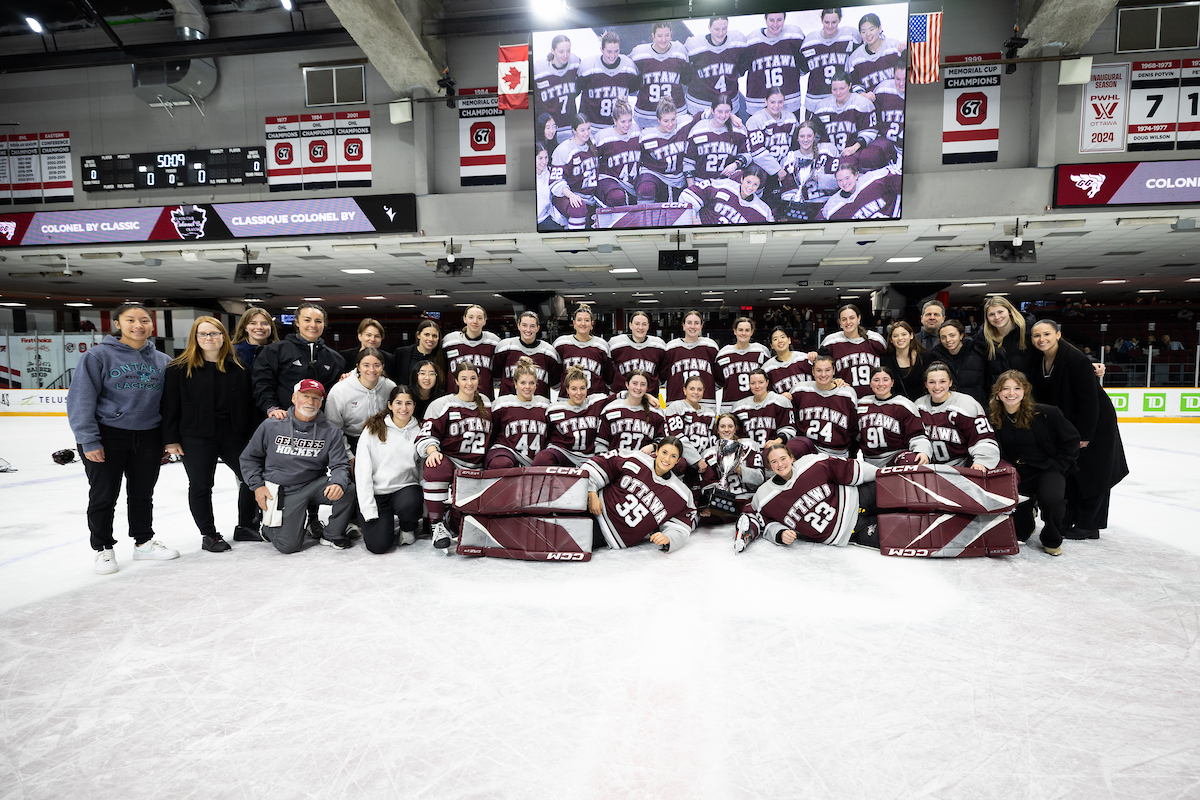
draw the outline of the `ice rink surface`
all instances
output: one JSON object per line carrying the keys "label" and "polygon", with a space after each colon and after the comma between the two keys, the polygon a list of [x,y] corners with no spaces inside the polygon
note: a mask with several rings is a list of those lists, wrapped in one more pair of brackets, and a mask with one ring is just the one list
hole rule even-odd
{"label": "ice rink surface", "polygon": [[[73,443],[63,418],[0,418],[0,455],[21,469],[0,479],[0,798],[514,798],[675,800],[693,798],[1200,798],[1200,425],[1144,424],[1122,426],[1132,474],[1115,492],[1111,525],[1099,541],[1067,542],[1062,558],[1050,558],[1035,544],[1008,558],[947,560],[893,559],[862,548],[757,543],[735,556],[729,527],[699,531],[681,552],[666,555],[651,546],[601,552],[586,565],[445,557],[426,541],[385,555],[316,548],[285,557],[266,544],[237,543],[229,554],[206,553],[187,510],[183,465],[164,466],[156,497],[158,538],[184,552],[177,562],[134,562],[120,507],[117,575],[95,576],[85,523],[86,485],[81,464],[55,465],[49,453]],[[229,536],[236,492],[227,471],[218,480],[218,523]]]}

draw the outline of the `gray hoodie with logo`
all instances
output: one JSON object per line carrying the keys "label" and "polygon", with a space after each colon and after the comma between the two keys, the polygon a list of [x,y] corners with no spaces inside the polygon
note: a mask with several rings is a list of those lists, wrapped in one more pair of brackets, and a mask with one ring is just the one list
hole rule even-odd
{"label": "gray hoodie with logo", "polygon": [[131,431],[151,430],[160,426],[164,373],[170,359],[149,341],[140,349],[135,349],[121,342],[118,336],[109,335],[82,355],[73,375],[67,398],[68,420],[77,443],[86,453],[101,447],[99,425]]}

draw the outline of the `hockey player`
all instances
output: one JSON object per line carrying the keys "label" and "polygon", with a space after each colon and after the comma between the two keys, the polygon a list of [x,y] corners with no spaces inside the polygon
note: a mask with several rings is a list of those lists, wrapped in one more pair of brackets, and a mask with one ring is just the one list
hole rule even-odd
{"label": "hockey player", "polygon": [[605,542],[614,549],[624,549],[647,538],[665,552],[674,552],[685,544],[697,521],[695,505],[692,493],[672,471],[681,456],[683,446],[676,437],[666,436],[658,443],[653,456],[638,451],[624,452],[611,451],[594,457],[584,465],[589,475],[588,510],[596,517],[597,527]]}
{"label": "hockey player", "polygon": [[593,313],[588,305],[579,305],[574,313],[573,318],[574,335],[561,335],[556,339],[553,346],[558,354],[563,368],[562,384],[558,387],[560,397],[566,394],[567,386],[567,370],[573,366],[578,366],[586,372],[590,379],[588,394],[608,393],[608,388],[612,381],[612,364],[608,343],[601,338],[590,335],[594,322]]}
{"label": "hockey player", "polygon": [[[722,413],[716,420],[714,427],[715,437],[710,447],[701,453],[702,479],[705,490],[717,482],[718,460],[722,458],[723,448],[735,443],[739,444],[737,459],[732,468],[724,471],[722,485],[744,507],[751,500],[755,491],[764,479],[762,452],[758,445],[748,437],[738,417],[731,413]],[[701,517],[716,517],[724,521],[733,521],[734,518],[707,506],[699,512]]]}
{"label": "hockey player", "polygon": [[780,88],[785,94],[784,108],[794,114],[801,113],[802,101],[800,89],[801,61],[800,52],[805,36],[799,27],[785,24],[786,12],[765,13],[765,26],[757,29],[747,35],[743,62],[746,74],[746,111],[751,115],[761,112],[771,89]]}
{"label": "hockey player", "polygon": [[840,157],[844,158],[855,155],[864,147],[871,143],[877,135],[877,119],[875,106],[864,95],[851,92],[849,75],[839,70],[831,79],[831,95],[812,110],[812,117],[820,120],[825,130],[826,139],[837,149]]}
{"label": "hockey player", "polygon": [[732,410],[744,427],[747,436],[760,448],[770,443],[784,443],[797,434],[792,402],[778,393],[769,390],[769,381],[766,371],[760,368],[750,373],[749,382],[752,394],[734,405]]}
{"label": "hockey player", "polygon": [[750,163],[750,159],[745,129],[739,120],[737,126],[732,123],[733,114],[730,96],[723,94],[712,100],[711,115],[696,122],[689,132],[684,159],[684,171],[688,185],[692,186],[697,181],[730,178]]}
{"label": "hockey player", "polygon": [[[415,543],[417,526],[422,516],[421,462],[415,444],[422,426],[414,417],[414,398],[406,385],[392,388],[385,408],[367,420],[358,448],[354,474],[359,511],[362,517],[362,539],[369,552],[380,554],[388,551],[393,544],[408,545]],[[399,518],[399,532],[393,518]]]}
{"label": "hockey player", "polygon": [[767,348],[760,343],[751,341],[755,328],[754,321],[747,317],[740,317],[735,320],[733,328],[735,343],[721,348],[717,355],[716,364],[717,375],[722,385],[722,407],[730,407],[738,401],[750,395],[749,380],[749,373],[762,365],[769,356]]}
{"label": "hockey player", "polygon": [[795,385],[812,381],[812,370],[808,354],[791,350],[792,340],[786,329],[781,326],[773,328],[770,341],[774,354],[763,366],[771,390],[791,401]]}
{"label": "hockey player", "polygon": [[686,465],[684,478],[689,487],[696,485],[696,477],[706,469],[702,456],[713,444],[714,414],[712,408],[704,406],[701,402],[704,390],[704,380],[697,375],[689,378],[685,386],[685,398],[668,404],[665,410],[667,433],[680,439],[683,446],[682,464]]}
{"label": "hockey player", "polygon": [[861,462],[823,455],[809,455],[795,461],[785,445],[773,445],[765,451],[766,461],[775,475],[758,488],[751,503],[753,513],[739,516],[735,536],[735,552],[741,552],[749,542],[761,535],[779,545],[788,545],[798,539],[838,546],[853,542],[878,547],[878,535],[875,521],[878,511],[874,502],[875,467]]}
{"label": "hockey player", "polygon": [[808,34],[801,45],[801,71],[808,76],[806,92],[806,108],[812,110],[831,94],[830,81],[836,72],[843,69],[849,56],[861,42],[860,35],[849,26],[841,26],[842,13],[840,8],[824,8],[821,13],[821,28]]}
{"label": "hockey player", "polygon": [[846,70],[851,77],[854,92],[864,94],[867,99],[874,103],[876,99],[875,92],[876,88],[893,77],[894,68],[899,62],[904,42],[886,38],[883,33],[881,20],[875,13],[869,13],[860,18],[859,31],[862,43],[847,59]]}
{"label": "hockey player", "polygon": [[872,369],[870,381],[872,394],[860,399],[857,408],[859,444],[865,461],[878,467],[902,464],[928,464],[932,449],[923,425],[920,412],[908,398],[892,393],[897,381],[894,372],[887,366],[879,366]]}
{"label": "hockey player", "polygon": [[637,93],[641,84],[641,78],[637,68],[631,59],[621,53],[620,37],[613,31],[604,31],[600,39],[601,53],[583,61],[578,70],[577,88],[579,95],[579,113],[593,123],[593,130],[601,130],[610,127],[617,116],[616,105]]}
{"label": "hockey player", "polygon": [[774,221],[773,210],[757,196],[763,182],[763,175],[757,166],[750,166],[741,173],[739,180],[723,179],[697,182],[682,193],[678,199],[696,209],[701,225],[714,225],[729,224],[742,225]]}
{"label": "hockey player", "polygon": [[641,153],[640,130],[633,123],[633,111],[627,100],[623,99],[614,104],[613,125],[602,130],[595,136],[598,164],[597,197],[605,206],[620,206],[632,203],[636,198],[635,184],[637,180]]}
{"label": "hockey player", "polygon": [[560,393],[559,400],[551,404],[546,411],[550,443],[534,457],[533,466],[556,466],[579,467],[596,453],[596,439],[600,426],[600,411],[612,398],[606,393],[589,394],[590,375],[580,366],[572,365],[566,368],[564,376],[564,391]]}
{"label": "hockey player", "polygon": [[561,377],[561,363],[558,353],[550,343],[537,337],[540,326],[537,312],[527,310],[521,313],[517,322],[518,336],[503,339],[496,346],[493,361],[494,372],[500,377],[499,396],[515,393],[514,372],[519,361],[523,358],[529,358],[536,371],[537,383],[535,393],[549,400],[551,386],[557,385]]}
{"label": "hockey player", "polygon": [[513,370],[515,393],[498,397],[491,405],[491,439],[484,461],[484,469],[498,469],[532,466],[534,456],[543,449],[547,440],[548,427],[546,414],[550,404],[547,398],[534,394],[539,382],[537,367],[529,357],[522,356]]}
{"label": "hockey player", "polygon": [[746,41],[740,32],[729,30],[729,17],[717,16],[709,19],[707,35],[689,37],[684,45],[691,66],[690,77],[685,89],[685,94],[688,112],[695,116],[703,113],[718,95],[725,94],[730,97],[734,114],[744,115],[744,99],[739,91],[738,80],[741,73],[741,63]]}
{"label": "hockey player", "polygon": [[793,389],[792,402],[798,439],[802,437],[810,441],[819,452],[840,457],[850,457],[855,435],[857,431],[857,396],[851,387],[835,383],[834,363],[832,357],[827,355],[818,355],[812,363],[813,382],[799,384]]}
{"label": "hockey player", "polygon": [[[571,136],[570,124],[577,113],[577,84],[580,59],[571,52],[571,41],[567,36],[559,34],[552,39],[550,52],[543,61],[536,64],[534,74],[535,96],[535,114],[549,113],[557,127],[556,133],[557,141],[561,143]],[[552,151],[557,148],[547,148]]]}
{"label": "hockey player", "polygon": [[433,402],[428,409],[416,446],[418,454],[424,458],[423,487],[426,511],[431,524],[435,548],[444,550],[450,546],[451,535],[444,522],[449,486],[455,468],[478,468],[482,465],[491,430],[490,404],[479,389],[479,372],[470,361],[460,361],[454,373],[457,391]]}
{"label": "hockey player", "polygon": [[835,146],[824,140],[824,129],[820,121],[814,118],[800,123],[796,130],[796,147],[788,154],[784,167],[787,174],[781,186],[780,211],[777,217],[780,221],[811,221],[817,219],[829,198],[839,190],[836,174],[840,164],[840,153]]}
{"label": "hockey player", "polygon": [[650,319],[646,311],[634,311],[629,319],[629,333],[613,336],[609,341],[610,356],[613,367],[612,386],[614,393],[625,389],[625,377],[635,369],[643,371],[648,377],[649,383],[647,391],[654,399],[659,396],[659,373],[660,365],[666,346],[661,337],[649,335]]}
{"label": "hockey player", "polygon": [[569,230],[584,230],[592,227],[593,221],[592,211],[599,203],[597,198],[599,157],[597,149],[591,140],[591,124],[581,115],[575,115],[572,122],[571,137],[562,143],[555,151],[552,158],[549,178],[553,209],[551,215],[556,222]]}
{"label": "hockey player", "polygon": [[640,450],[648,443],[652,443],[664,434],[665,422],[663,412],[647,393],[648,376],[640,370],[633,370],[626,378],[626,390],[624,397],[617,396],[602,407],[600,427],[597,437],[597,451],[618,450]]}
{"label": "hockey player", "polygon": [[658,103],[656,110],[656,122],[641,126],[639,168],[636,188],[638,201],[648,203],[671,202],[686,185],[684,174],[684,157],[687,146],[687,136],[694,121],[700,119],[677,113],[677,107],[667,98]]}
{"label": "hockey player", "polygon": [[855,305],[847,303],[837,308],[837,320],[841,330],[828,335],[821,341],[821,347],[827,350],[833,360],[836,375],[852,388],[860,398],[871,393],[870,382],[871,370],[880,364],[880,357],[886,352],[886,343],[881,335],[873,331],[869,331],[861,325],[861,314]]}
{"label": "hockey player", "polygon": [[746,125],[750,157],[755,165],[762,169],[766,181],[764,193],[769,199],[781,192],[781,186],[788,174],[784,165],[794,145],[796,129],[799,123],[795,114],[784,109],[784,92],[778,87],[774,87],[769,92],[763,109],[750,117]]}
{"label": "hockey player", "polygon": [[474,366],[479,377],[478,388],[483,395],[490,399],[493,391],[493,366],[495,350],[500,341],[497,335],[484,329],[487,319],[486,311],[479,305],[473,304],[465,309],[463,317],[464,326],[461,331],[448,333],[442,341],[442,350],[449,375],[457,374],[458,365],[468,362]]}
{"label": "hockey player", "polygon": [[715,406],[716,378],[713,369],[718,348],[713,340],[702,335],[703,321],[699,311],[692,310],[685,314],[683,322],[684,337],[674,339],[667,345],[661,366],[661,375],[666,387],[666,398],[668,403],[684,398],[684,388],[687,381],[692,375],[699,375],[704,382],[705,387],[703,401],[705,405]]}
{"label": "hockey player", "polygon": [[851,162],[843,162],[837,170],[836,177],[840,191],[827,200],[820,213],[820,218],[832,221],[870,219],[894,219],[900,216],[901,175],[894,165],[861,175],[857,165]]}
{"label": "hockey player", "polygon": [[669,99],[675,108],[685,108],[684,84],[690,77],[690,66],[687,52],[680,43],[672,40],[672,24],[665,21],[652,24],[651,41],[634,47],[630,56],[640,75],[640,81],[635,108],[635,121],[641,129],[654,125],[658,107],[661,101]]}
{"label": "hockey player", "polygon": [[876,134],[871,142],[858,153],[858,163],[863,172],[882,168],[891,163],[902,164],[904,137],[906,70],[905,62],[907,50],[893,71],[893,79],[880,84],[875,91]]}
{"label": "hockey player", "polygon": [[978,402],[969,396],[953,390],[953,380],[950,368],[941,362],[933,362],[926,371],[925,383],[928,394],[918,399],[915,404],[920,413],[932,449],[931,463],[970,467],[982,471],[996,467],[1000,459],[999,447],[992,427],[983,409]]}

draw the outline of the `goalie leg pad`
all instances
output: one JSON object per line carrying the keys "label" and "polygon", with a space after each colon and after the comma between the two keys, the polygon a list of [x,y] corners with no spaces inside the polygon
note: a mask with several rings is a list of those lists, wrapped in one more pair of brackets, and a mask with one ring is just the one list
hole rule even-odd
{"label": "goalie leg pad", "polygon": [[463,518],[457,553],[463,555],[546,561],[589,561],[592,553],[593,521],[591,517],[493,517],[469,515]]}
{"label": "goalie leg pad", "polygon": [[878,471],[876,478],[877,503],[880,508],[903,509],[914,511],[941,511],[972,515],[1007,513],[1016,507],[1018,500],[1018,478],[1015,468],[1002,461],[997,468],[983,472],[973,469],[943,465],[916,465],[884,467]]}
{"label": "goalie leg pad", "polygon": [[456,509],[464,514],[495,516],[563,514],[587,514],[588,479],[585,469],[571,467],[529,467],[497,470],[460,470],[454,475],[453,492],[453,503]]}
{"label": "goalie leg pad", "polygon": [[975,516],[945,513],[885,513],[878,517],[879,549],[885,555],[908,557],[947,558],[1010,555],[1019,551],[1012,519],[1010,515],[981,515]]}

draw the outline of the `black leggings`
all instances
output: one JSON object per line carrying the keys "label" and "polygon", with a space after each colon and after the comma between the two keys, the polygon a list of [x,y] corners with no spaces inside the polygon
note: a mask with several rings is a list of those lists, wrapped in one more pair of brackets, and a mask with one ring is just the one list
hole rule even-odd
{"label": "black leggings", "polygon": [[126,491],[129,534],[138,545],[153,539],[153,493],[160,472],[163,446],[160,428],[141,431],[130,431],[100,425],[100,444],[104,451],[104,462],[89,461],[79,447],[89,484],[89,497],[87,513],[91,547],[97,551],[115,546],[113,528],[117,500],[124,480]]}
{"label": "black leggings", "polygon": [[1019,492],[1031,499],[1018,505],[1014,513],[1014,522],[1018,539],[1022,542],[1027,541],[1035,529],[1034,504],[1040,509],[1043,522],[1043,529],[1039,536],[1044,547],[1060,547],[1063,540],[1063,526],[1066,509],[1066,477],[1059,471],[1045,471],[1024,476],[1020,479]]}
{"label": "black leggings", "polygon": [[410,486],[406,486],[389,495],[376,495],[375,500],[379,515],[376,519],[361,522],[363,541],[369,551],[376,554],[386,553],[395,543],[397,534],[393,516],[399,517],[399,530],[414,532],[422,515],[424,498],[421,485],[415,484]]}
{"label": "black leggings", "polygon": [[239,488],[237,525],[253,529],[257,508],[254,494],[241,479],[239,458],[247,442],[226,433],[211,437],[194,437],[181,435],[180,445],[184,453],[182,460],[189,479],[188,499],[191,513],[197,527],[202,535],[210,536],[217,534],[214,518],[212,495],[218,459],[222,460],[233,472]]}

